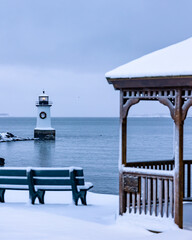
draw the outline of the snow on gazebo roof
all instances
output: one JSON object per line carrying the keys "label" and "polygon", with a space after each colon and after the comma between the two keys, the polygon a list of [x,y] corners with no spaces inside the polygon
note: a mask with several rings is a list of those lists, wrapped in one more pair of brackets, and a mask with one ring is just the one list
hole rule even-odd
{"label": "snow on gazebo roof", "polygon": [[136,78],[162,77],[181,76],[192,76],[192,38],[188,39],[178,43],[162,49],[151,53],[130,62],[114,69],[114,70],[107,72],[105,75],[107,79]]}

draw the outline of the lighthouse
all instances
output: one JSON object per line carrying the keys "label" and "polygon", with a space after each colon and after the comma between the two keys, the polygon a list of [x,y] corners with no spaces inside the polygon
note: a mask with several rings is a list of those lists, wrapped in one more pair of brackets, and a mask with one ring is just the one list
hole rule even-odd
{"label": "lighthouse", "polygon": [[34,130],[34,138],[37,138],[45,140],[54,140],[55,138],[55,129],[51,127],[51,123],[50,108],[52,106],[52,102],[49,101],[49,96],[45,94],[45,91],[42,91],[44,92],[40,95],[39,95],[37,103],[36,101],[37,113],[37,120],[36,127]]}

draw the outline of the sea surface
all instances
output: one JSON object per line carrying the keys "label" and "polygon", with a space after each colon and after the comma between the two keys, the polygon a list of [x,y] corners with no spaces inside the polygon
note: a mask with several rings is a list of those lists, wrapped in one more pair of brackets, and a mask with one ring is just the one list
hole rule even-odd
{"label": "sea surface", "polygon": [[[57,167],[78,166],[83,168],[86,181],[90,181],[95,185],[92,191],[100,193],[118,194],[118,168],[119,146],[119,118],[52,118],[52,125],[56,130],[56,140],[42,141],[38,140],[32,141],[10,142],[4,142],[0,143],[0,157],[5,158],[5,166],[15,166],[22,167],[26,166],[45,167]],[[173,159],[173,132],[174,128],[173,121],[169,118],[128,118],[128,138],[127,143],[128,147],[127,154],[128,161],[137,161]],[[36,123],[36,118],[24,118],[0,117],[0,132],[10,132],[20,137],[33,137],[33,133]],[[192,159],[192,118],[188,118],[185,122],[184,133],[184,159]]]}

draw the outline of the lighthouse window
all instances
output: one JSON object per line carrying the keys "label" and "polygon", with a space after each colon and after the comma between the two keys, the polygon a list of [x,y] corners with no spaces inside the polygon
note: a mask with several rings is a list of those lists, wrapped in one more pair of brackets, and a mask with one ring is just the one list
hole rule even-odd
{"label": "lighthouse window", "polygon": [[40,96],[39,101],[48,101],[48,97],[41,97]]}
{"label": "lighthouse window", "polygon": [[41,119],[45,119],[47,115],[45,112],[41,112],[39,115]]}

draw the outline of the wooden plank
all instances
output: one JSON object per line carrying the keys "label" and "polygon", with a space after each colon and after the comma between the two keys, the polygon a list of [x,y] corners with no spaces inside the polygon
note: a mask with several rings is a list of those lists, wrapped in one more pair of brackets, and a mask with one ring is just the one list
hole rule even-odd
{"label": "wooden plank", "polygon": [[60,185],[58,186],[63,185],[71,185],[71,180],[69,179],[41,179],[37,178],[39,179],[34,178],[34,185]]}
{"label": "wooden plank", "polygon": [[143,187],[142,192],[143,194],[142,199],[142,203],[143,213],[146,214],[146,178],[144,177],[142,177],[142,189]]}
{"label": "wooden plank", "polygon": [[32,170],[32,172],[33,176],[38,177],[69,177],[69,172],[71,171],[67,170],[62,170],[56,169],[58,170],[50,169],[45,169],[47,170],[41,169],[37,169],[39,170]]}
{"label": "wooden plank", "polygon": [[185,198],[186,194],[185,185],[185,181],[186,183],[185,179],[187,176],[185,174],[185,169],[186,165],[184,163],[183,166],[183,200]]}
{"label": "wooden plank", "polygon": [[181,88],[176,90],[175,107],[175,166],[174,171],[175,175],[174,180],[174,220],[177,225],[181,228],[183,227],[183,122],[182,107],[183,103],[182,96],[182,92]]}
{"label": "wooden plank", "polygon": [[135,193],[130,194],[132,195],[132,212],[135,213],[136,213],[136,197]]}
{"label": "wooden plank", "polygon": [[[151,165],[149,166],[155,166],[155,169],[157,169],[157,165],[158,166],[162,164],[167,164],[174,165],[174,160],[170,160],[166,159],[168,160],[152,160],[132,162],[127,162],[126,165],[128,167],[138,167]],[[185,160],[185,162],[189,161],[192,162],[192,160]]]}
{"label": "wooden plank", "polygon": [[173,219],[174,215],[174,186],[173,181],[170,181],[170,213]]}
{"label": "wooden plank", "polygon": [[[34,185],[71,185],[71,181],[68,177],[68,179],[60,178],[39,178],[35,177],[33,178],[34,180]],[[76,185],[80,186],[84,185],[84,179],[76,179],[75,181]]]}
{"label": "wooden plank", "polygon": [[111,84],[113,84],[114,88],[119,90],[120,89],[141,89],[146,88],[148,89],[153,88],[151,89],[157,88],[159,91],[159,88],[170,88],[170,90],[172,90],[179,87],[192,87],[192,76],[171,76],[167,77],[153,77],[133,78],[107,78],[107,81]]}
{"label": "wooden plank", "polygon": [[141,172],[140,169],[137,173],[137,168],[133,169],[135,170],[134,172],[130,171],[129,173],[128,169],[123,173],[129,174],[133,176],[144,177],[153,177],[165,179],[171,179],[169,180],[173,179],[173,177],[172,173],[170,174],[169,175],[169,171],[165,172],[161,171],[161,175],[159,171],[151,170],[152,172],[149,172],[150,170],[146,171],[145,172],[143,168]]}
{"label": "wooden plank", "polygon": [[122,137],[121,135],[122,139],[122,164],[125,165],[126,165],[126,161],[127,147],[127,118],[123,118],[125,119],[122,119]]}
{"label": "wooden plank", "polygon": [[148,201],[148,212],[150,216],[151,214],[151,178],[147,178],[148,190],[147,203]]}
{"label": "wooden plank", "polygon": [[26,170],[24,169],[9,169],[1,168],[0,171],[0,176],[16,176],[21,177],[19,176],[23,177],[21,176],[26,176]]}
{"label": "wooden plank", "polygon": [[162,179],[158,179],[158,183],[159,187],[158,186],[159,194],[159,214],[162,218],[163,216],[163,186],[162,182],[163,180]]}
{"label": "wooden plank", "polygon": [[164,180],[164,184],[165,194],[165,199],[164,203],[165,209],[165,214],[167,218],[169,216],[168,207],[168,201],[169,197],[168,184],[169,184],[168,180]]}
{"label": "wooden plank", "polygon": [[131,213],[131,193],[127,193],[127,205],[128,213]]}
{"label": "wooden plank", "polygon": [[165,165],[167,164],[162,164],[162,167],[164,171],[165,169]]}
{"label": "wooden plank", "polygon": [[9,185],[28,185],[28,183],[27,178],[0,178],[0,184]]}
{"label": "wooden plank", "polygon": [[124,214],[122,213],[125,213],[127,209],[127,195],[125,191],[123,189],[123,176],[121,175],[123,175],[120,171],[119,176],[119,214],[122,215]]}
{"label": "wooden plank", "polygon": [[153,180],[153,212],[156,217],[157,215],[157,180],[155,177]]}
{"label": "wooden plank", "polygon": [[187,196],[188,198],[191,197],[191,166],[192,164],[188,163],[187,166]]}
{"label": "wooden plank", "polygon": [[137,213],[140,214],[141,214],[141,196],[140,192],[138,193],[137,194]]}

